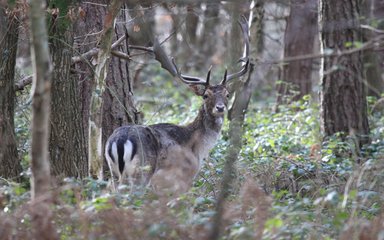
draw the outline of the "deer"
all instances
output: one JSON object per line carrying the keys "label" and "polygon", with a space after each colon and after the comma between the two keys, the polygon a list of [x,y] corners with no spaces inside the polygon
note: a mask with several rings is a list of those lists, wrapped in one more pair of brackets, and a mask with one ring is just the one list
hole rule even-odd
{"label": "deer", "polygon": [[224,122],[224,117],[227,110],[230,93],[228,87],[229,82],[246,74],[248,70],[249,62],[248,55],[249,47],[248,24],[246,18],[242,17],[239,21],[243,34],[246,55],[238,60],[243,64],[241,70],[230,75],[226,69],[223,78],[219,84],[210,84],[211,66],[205,79],[182,74],[175,63],[174,59],[170,60],[155,38],[153,46],[155,56],[163,68],[186,84],[197,96],[202,97],[203,102],[194,120],[188,124],[182,126],[168,123],[161,123],[150,125],[137,125],[133,124],[119,127],[111,134],[105,145],[105,156],[110,170],[112,183],[115,189],[114,177],[117,176],[119,184],[128,182],[132,186],[150,185],[156,188],[167,188],[173,191],[185,192],[190,188],[204,161],[208,156],[210,151],[215,145],[220,136],[221,129]]}

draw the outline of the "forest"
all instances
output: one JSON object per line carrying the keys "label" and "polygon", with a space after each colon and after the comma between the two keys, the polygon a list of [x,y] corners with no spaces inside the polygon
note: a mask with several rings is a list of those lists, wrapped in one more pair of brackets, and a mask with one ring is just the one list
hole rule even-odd
{"label": "forest", "polygon": [[384,1],[376,0],[95,0],[0,0],[0,239],[184,239],[188,240],[307,239],[384,239],[384,104]]}

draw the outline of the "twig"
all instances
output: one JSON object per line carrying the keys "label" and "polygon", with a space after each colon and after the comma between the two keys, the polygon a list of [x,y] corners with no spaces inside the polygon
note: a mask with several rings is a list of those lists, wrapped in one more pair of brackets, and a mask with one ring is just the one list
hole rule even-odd
{"label": "twig", "polygon": [[28,85],[32,83],[33,75],[28,75],[30,76],[25,77],[19,81],[15,84],[14,89],[15,91],[19,91],[24,90],[24,88]]}
{"label": "twig", "polygon": [[361,28],[369,30],[376,33],[383,34],[384,34],[384,30],[381,30],[368,25],[362,25],[364,24],[360,25]]}
{"label": "twig", "polygon": [[[89,51],[79,56],[72,57],[72,64],[74,64],[81,61],[86,60],[98,54],[99,50],[99,48],[95,48],[97,47],[93,48]],[[114,42],[111,46],[112,51],[114,49],[118,46],[126,39],[126,35],[122,35],[116,42]]]}
{"label": "twig", "polygon": [[140,50],[150,52],[152,53],[153,52],[153,48],[151,47],[146,47],[134,45],[129,45],[129,48],[132,49]]}
{"label": "twig", "polygon": [[72,61],[71,59],[72,64],[78,63],[79,62],[90,58],[98,54],[99,50],[98,48],[92,48],[92,49],[85,53],[79,56],[72,57]]}
{"label": "twig", "polygon": [[130,55],[127,54],[120,51],[114,50],[112,50],[111,53],[113,55],[120,58],[127,60],[131,60],[131,59]]}
{"label": "twig", "polygon": [[119,38],[116,42],[111,45],[111,49],[113,49],[120,45],[126,38],[128,36],[125,34]]}
{"label": "twig", "polygon": [[367,42],[362,44],[360,47],[350,49],[343,51],[341,51],[330,53],[313,54],[290,57],[274,61],[268,62],[265,63],[274,64],[278,64],[290,62],[297,61],[312,59],[316,58],[333,57],[338,57],[346,55],[354,54],[354,53],[374,48],[379,44],[383,42],[384,38],[384,35],[380,35]]}

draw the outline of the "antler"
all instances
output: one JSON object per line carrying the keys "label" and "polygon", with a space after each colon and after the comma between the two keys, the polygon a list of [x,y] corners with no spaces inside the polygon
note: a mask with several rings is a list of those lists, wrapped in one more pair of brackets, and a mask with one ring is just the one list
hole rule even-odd
{"label": "antler", "polygon": [[244,40],[244,56],[238,60],[238,62],[243,63],[245,63],[240,71],[232,74],[227,75],[227,70],[224,77],[224,78],[220,84],[224,85],[229,81],[233,79],[238,78],[242,76],[248,71],[249,63],[249,32],[248,21],[244,15],[243,14],[241,18],[238,22],[242,30],[242,32]]}
{"label": "antler", "polygon": [[160,44],[157,39],[154,39],[154,41],[153,50],[155,55],[155,59],[159,61],[161,64],[162,68],[166,69],[172,76],[176,77],[176,76],[185,83],[188,84],[192,84],[209,85],[209,82],[210,74],[212,66],[210,68],[208,72],[206,80],[202,78],[181,74],[176,64],[173,57],[172,60],[169,59],[164,50],[160,45]]}
{"label": "antler", "polygon": [[[202,85],[209,86],[209,82],[212,66],[209,68],[206,79],[201,78],[187,75],[181,73],[176,64],[173,58],[170,60],[164,50],[160,45],[160,44],[156,38],[154,40],[153,51],[155,55],[155,59],[161,63],[162,68],[166,69],[172,76],[177,77],[182,81],[187,84],[192,85]],[[227,75],[227,70],[224,77],[224,78],[220,84],[224,85],[229,81],[235,78],[241,77],[248,71],[249,61],[249,35],[248,22],[244,15],[238,22],[239,23],[243,33],[245,49],[244,57],[240,58],[238,62],[245,63],[240,71],[232,74]]]}

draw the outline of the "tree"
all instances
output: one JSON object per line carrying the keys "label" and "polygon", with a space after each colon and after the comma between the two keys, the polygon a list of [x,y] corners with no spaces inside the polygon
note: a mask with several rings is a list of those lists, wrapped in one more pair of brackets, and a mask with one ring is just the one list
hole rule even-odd
{"label": "tree", "polygon": [[[254,72],[254,64],[250,62],[250,68],[245,82],[237,80],[241,84],[233,84],[232,91],[233,89],[235,95],[233,103],[228,113],[228,117],[231,121],[229,127],[229,146],[225,161],[224,172],[221,183],[220,193],[217,200],[216,207],[216,213],[213,219],[213,226],[210,233],[209,239],[219,239],[222,229],[221,229],[224,206],[225,201],[229,193],[235,171],[234,168],[234,164],[237,159],[242,147],[242,138],[244,130],[243,128],[245,116],[252,94],[257,86],[258,79],[259,81],[261,76],[252,76]],[[260,54],[258,46],[260,46],[260,41],[262,41],[263,35],[261,34],[263,25],[264,13],[264,1],[259,1],[252,10],[255,15],[252,20],[254,25],[254,42],[252,42],[252,46],[256,49],[255,54]],[[248,32],[248,20],[245,19],[242,24],[247,26],[247,27],[242,26],[244,34],[244,29]],[[247,57],[250,51],[249,42],[245,50]],[[262,232],[259,232],[258,235],[261,239]],[[247,35],[245,41],[250,42]]]}
{"label": "tree", "polygon": [[1,38],[0,43],[0,56],[2,60],[0,62],[0,176],[9,179],[17,180],[22,170],[17,151],[17,145],[15,133],[14,115],[15,107],[15,96],[14,83],[16,59],[17,46],[19,22],[18,9],[10,9],[8,14],[5,11],[6,6],[0,4],[0,34]]}
{"label": "tree", "polygon": [[[73,29],[76,40],[73,45],[73,52],[78,53],[87,53],[91,51],[95,48],[95,44],[98,40],[99,35],[97,34],[103,26],[102,23],[102,18],[105,14],[106,9],[103,5],[94,4],[81,3],[80,8],[81,10],[79,14],[80,16],[74,24]],[[91,93],[94,83],[93,84],[94,75],[94,69],[93,60],[96,56],[92,56],[88,58],[80,57],[80,60],[71,66],[74,70],[71,74],[71,79],[75,79],[78,85],[79,97],[79,101],[80,113],[82,120],[81,126],[84,130],[85,146],[84,146],[87,162],[87,174],[89,174],[88,147],[88,135]],[[100,1],[100,4],[106,4],[106,2]]]}
{"label": "tree", "polygon": [[[312,54],[314,51],[314,42],[317,30],[317,0],[291,0],[290,13],[287,22],[284,39],[284,57],[287,58],[296,56]],[[306,60],[287,62],[283,67],[282,74],[282,81],[277,86],[277,105],[285,103],[291,100],[294,101],[301,99],[305,95],[310,94],[312,86],[311,80],[312,70],[312,59]]]}
{"label": "tree", "polygon": [[[322,73],[321,80],[321,92],[320,96],[321,104],[321,124],[322,130],[326,137],[342,131],[344,137],[349,135],[355,136],[359,146],[368,142],[369,124],[368,126],[366,99],[361,52],[357,52],[350,54],[330,56],[323,59],[321,69]],[[319,11],[321,27],[321,34],[322,52],[328,51],[341,52],[353,47],[355,42],[361,42],[362,38],[359,29],[360,25],[359,20],[359,0],[340,1],[322,0],[321,7]]]}
{"label": "tree", "polygon": [[[366,78],[367,92],[367,96],[374,96],[379,98],[384,91],[384,80],[382,76],[381,68],[383,67],[384,56],[381,52],[374,49],[371,49],[364,51],[364,66]],[[366,24],[376,27],[382,30],[384,29],[383,17],[384,19],[384,2],[380,1],[371,0],[363,1],[363,15],[366,20]],[[364,41],[368,41],[373,38],[378,36],[374,31],[368,30],[364,30]]]}
{"label": "tree", "polygon": [[48,43],[48,37],[45,18],[45,1],[39,0],[34,0],[30,2],[30,12],[31,50],[32,62],[34,74],[33,85],[32,119],[31,166],[32,175],[31,184],[32,199],[37,213],[32,220],[33,225],[35,229],[36,238],[43,239],[58,239],[57,235],[51,223],[52,216],[49,204],[51,199],[50,189],[51,183],[48,150],[50,103],[50,97],[52,73]]}
{"label": "tree", "polygon": [[[110,135],[112,134],[113,130],[123,125],[130,123],[140,123],[140,118],[139,113],[134,106],[133,95],[133,88],[129,68],[129,60],[117,57],[112,57],[109,64],[107,77],[106,78],[106,88],[103,95],[102,124],[102,150],[104,148],[105,143]],[[115,43],[118,39],[127,35],[127,28],[126,24],[129,20],[128,11],[125,11],[127,6],[123,5],[119,15],[117,17],[117,23],[115,27],[115,33],[113,39]],[[127,36],[117,48],[120,52],[129,53],[128,38]],[[103,166],[107,169],[107,166]]]}
{"label": "tree", "polygon": [[73,44],[74,38],[73,23],[77,9],[72,9],[70,1],[60,4],[60,9],[53,8],[50,23],[50,44],[53,66],[51,110],[50,133],[50,139],[49,144],[51,168],[53,175],[60,177],[85,177],[88,173],[88,167],[85,137],[86,131],[82,124],[79,84],[70,72],[71,68],[71,61],[73,54]]}
{"label": "tree", "polygon": [[88,139],[88,150],[89,172],[90,176],[95,177],[102,178],[102,175],[104,159],[102,145],[102,109],[103,103],[102,98],[105,88],[105,80],[107,76],[113,33],[114,28],[113,27],[116,17],[122,5],[121,1],[113,0],[110,4],[104,19],[103,28],[99,43],[100,46],[97,58],[98,63],[95,70],[95,84],[91,98],[90,109]]}

